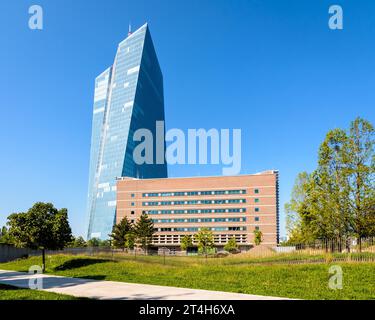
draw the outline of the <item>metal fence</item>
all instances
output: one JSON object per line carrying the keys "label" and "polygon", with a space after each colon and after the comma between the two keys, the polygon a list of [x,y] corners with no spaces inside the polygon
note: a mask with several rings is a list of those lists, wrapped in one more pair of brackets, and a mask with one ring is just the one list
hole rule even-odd
{"label": "metal fence", "polygon": [[[302,263],[345,262],[375,262],[375,238],[367,238],[360,241],[353,239],[338,241],[317,241],[307,244],[297,244],[286,246],[269,247],[264,245],[254,246],[250,250],[236,254],[230,254],[224,251],[212,251],[208,254],[208,258],[236,257],[243,258],[246,263],[286,263],[291,264]],[[138,256],[161,256],[168,257],[205,256],[198,254],[197,250],[181,251],[165,247],[153,248],[145,251],[140,248],[133,250],[128,250],[116,249],[109,247],[82,247],[80,248],[66,248],[63,250],[47,250],[45,254],[50,255],[66,254],[67,255],[82,255],[87,256],[109,258],[117,260],[134,257],[136,260]],[[11,246],[4,245],[0,245],[0,262],[4,262],[24,257],[41,255],[41,251],[36,250],[15,248]]]}
{"label": "metal fence", "polygon": [[362,252],[371,252],[375,253],[375,240],[374,236],[369,238],[362,238],[358,239],[354,238],[340,239],[331,239],[317,240],[313,242],[309,243],[294,244],[296,250],[320,250],[325,252],[338,253],[351,252],[355,253]]}
{"label": "metal fence", "polygon": [[31,255],[35,255],[39,254],[38,251],[27,248],[18,248],[11,245],[4,244],[0,244],[0,262],[6,262],[21,258],[26,258]]}
{"label": "metal fence", "polygon": [[[362,239],[362,244],[360,249],[357,242],[351,239],[350,243],[344,240],[341,244],[335,241],[318,241],[308,244],[297,244],[293,246],[283,246],[271,247],[262,245],[253,247],[248,251],[237,254],[230,254],[222,250],[210,253],[208,258],[221,258],[227,256],[249,259],[253,263],[317,263],[333,261],[342,262],[346,261],[359,262],[375,262],[375,244],[374,237],[370,239]],[[146,252],[139,248],[136,250],[127,250],[115,249],[108,247],[86,247],[84,248],[68,248],[58,251],[47,251],[48,255],[62,254],[110,257],[113,259],[119,259],[132,256],[136,258],[138,256],[165,256],[169,257],[198,256],[204,256],[197,253],[197,250],[187,252],[175,250],[165,247],[156,248],[151,249]]]}

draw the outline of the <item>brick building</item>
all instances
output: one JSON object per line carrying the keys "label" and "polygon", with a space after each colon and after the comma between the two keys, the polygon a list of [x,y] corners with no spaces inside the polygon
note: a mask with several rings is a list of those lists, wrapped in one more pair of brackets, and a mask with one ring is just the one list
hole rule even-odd
{"label": "brick building", "polygon": [[232,176],[173,178],[141,179],[126,177],[119,178],[117,182],[116,224],[126,215],[130,221],[135,222],[143,212],[153,220],[156,231],[153,240],[154,245],[179,250],[180,240],[184,235],[197,233],[202,226],[208,228],[213,232],[216,246],[223,247],[233,235],[242,249],[249,249],[253,244],[254,230],[259,229],[263,234],[263,245],[275,246],[279,239],[278,180],[278,171],[271,170],[255,174]]}

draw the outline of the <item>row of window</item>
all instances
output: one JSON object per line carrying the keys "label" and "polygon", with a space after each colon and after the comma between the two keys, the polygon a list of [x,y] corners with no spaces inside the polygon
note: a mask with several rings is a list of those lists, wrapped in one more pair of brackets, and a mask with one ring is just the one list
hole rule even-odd
{"label": "row of window", "polygon": [[[229,208],[227,209],[197,209],[177,210],[143,210],[142,213],[145,214],[149,215],[160,214],[195,214],[200,213],[198,214],[213,213],[237,213],[246,212],[246,208]],[[259,212],[261,208],[255,207],[254,210],[255,212]],[[131,214],[135,214],[135,211],[131,211]]]}
{"label": "row of window", "polygon": [[205,222],[245,222],[247,218],[243,217],[232,217],[228,218],[198,218],[178,219],[152,219],[153,223],[186,223]]}
{"label": "row of window", "polygon": [[[167,232],[184,231],[188,231],[194,232],[198,231],[203,227],[192,227],[188,228],[155,228],[155,231],[158,232]],[[244,227],[246,226],[240,227],[234,226],[236,227],[205,227],[205,229],[207,229],[211,231],[244,231],[248,228]]]}
{"label": "row of window", "polygon": [[[144,206],[162,206],[177,205],[181,205],[202,204],[225,204],[242,203],[246,203],[246,199],[217,199],[215,200],[191,200],[171,201],[150,202],[142,202],[143,207]],[[255,199],[255,203],[259,201],[259,199]],[[132,201],[132,206],[134,206],[134,204]]]}
{"label": "row of window", "polygon": [[[150,193],[143,193],[142,196],[145,197],[161,197],[182,196],[186,196],[207,195],[215,195],[236,194],[246,194],[246,190],[244,189],[240,189],[242,190],[225,190],[205,191],[197,191],[177,192],[170,192]],[[253,193],[259,193],[259,189],[255,189]]]}
{"label": "row of window", "polygon": [[[155,244],[180,244],[181,240],[184,236],[184,234],[157,234],[153,236],[152,241]],[[227,233],[225,234],[214,234],[214,242],[217,244],[224,244],[228,242],[231,238],[235,237],[237,243],[246,243],[247,238],[247,234],[233,234]],[[196,243],[193,238],[193,243]]]}
{"label": "row of window", "polygon": [[[235,237],[236,239],[245,238],[246,240],[247,236],[248,235],[244,234],[235,233],[237,234],[224,233],[226,234],[214,234],[214,239],[219,239],[223,240],[233,238],[231,237]],[[177,239],[182,238],[186,235],[184,234],[155,234],[151,237],[154,239]],[[194,238],[193,241],[195,240]]]}
{"label": "row of window", "polygon": [[[176,210],[143,210],[142,213],[145,214],[151,215],[156,214],[184,214],[209,213],[237,213],[246,212],[246,208],[229,208],[227,209],[196,209]],[[260,208],[255,208],[257,210],[254,211],[258,212]],[[132,214],[134,214],[134,211],[131,211]]]}

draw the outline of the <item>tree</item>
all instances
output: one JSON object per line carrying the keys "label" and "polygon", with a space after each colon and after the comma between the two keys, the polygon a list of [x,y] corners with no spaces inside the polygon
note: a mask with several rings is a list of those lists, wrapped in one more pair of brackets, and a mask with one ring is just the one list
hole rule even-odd
{"label": "tree", "polygon": [[69,225],[67,211],[65,208],[58,210],[50,203],[37,202],[27,212],[15,213],[11,214],[8,218],[9,234],[13,238],[15,246],[22,247],[28,247],[34,249],[42,249],[42,270],[45,271],[45,250],[62,250],[72,239],[71,229]]}
{"label": "tree", "polygon": [[193,247],[193,245],[192,236],[190,235],[184,235],[181,240],[181,245],[180,243],[181,250],[187,250],[189,248]]}
{"label": "tree", "polygon": [[336,240],[341,243],[341,239],[346,239],[349,235],[349,224],[350,212],[348,176],[348,172],[347,168],[348,162],[347,154],[348,142],[348,137],[345,131],[341,129],[335,129],[328,132],[325,139],[321,145],[319,151],[318,167],[316,171],[316,187],[314,191],[317,200],[312,205],[313,211],[316,217],[315,222],[318,227],[317,234],[319,238]]}
{"label": "tree", "polygon": [[125,235],[125,248],[130,249],[130,250],[134,249],[136,240],[136,236],[134,232],[134,231],[131,232]]}
{"label": "tree", "polygon": [[238,246],[236,240],[236,239],[233,235],[233,237],[229,239],[227,243],[225,244],[224,249],[225,250],[229,252],[234,252],[238,250]]}
{"label": "tree", "polygon": [[7,228],[5,227],[7,226],[3,226],[0,230],[0,244],[12,244],[12,241]]}
{"label": "tree", "polygon": [[142,214],[138,220],[137,220],[134,230],[135,228],[135,234],[136,238],[140,243],[142,248],[146,253],[147,251],[149,246],[151,245],[152,241],[152,237],[155,232],[154,227],[154,225],[152,221],[146,214]]}
{"label": "tree", "polygon": [[297,175],[293,189],[290,202],[285,204],[286,222],[286,228],[289,240],[288,243],[301,243],[306,241],[309,237],[310,233],[305,231],[305,223],[307,216],[307,212],[306,201],[308,196],[307,193],[309,186],[310,182],[310,176],[307,172],[303,172]]}
{"label": "tree", "polygon": [[87,246],[90,247],[99,247],[101,243],[101,240],[98,238],[95,237],[90,239],[87,242]]}
{"label": "tree", "polygon": [[288,232],[291,238],[299,239],[304,241],[317,239],[338,243],[340,252],[343,239],[347,244],[352,236],[357,237],[361,250],[361,238],[375,236],[375,179],[374,128],[369,122],[358,117],[351,124],[349,130],[335,129],[328,132],[319,149],[317,169],[310,176],[304,173],[299,176],[292,194],[292,198],[285,208],[288,215]]}
{"label": "tree", "polygon": [[111,241],[108,239],[104,239],[106,240],[99,240],[99,247],[110,247],[111,245]]}
{"label": "tree", "polygon": [[198,245],[198,249],[205,254],[206,258],[208,249],[212,249],[214,246],[214,237],[212,232],[207,228],[201,228],[197,234],[195,234],[195,241],[196,241]]}
{"label": "tree", "polygon": [[83,238],[82,236],[76,237],[72,236],[72,240],[71,241],[67,246],[71,248],[80,248],[85,247],[87,246],[86,242]]}
{"label": "tree", "polygon": [[360,251],[361,249],[361,237],[375,236],[375,163],[374,146],[375,142],[374,138],[375,132],[374,128],[371,123],[361,118],[356,118],[351,124],[349,131],[349,139],[347,151],[347,158],[349,163],[348,170],[351,206],[352,212],[350,220],[350,226],[354,234],[358,239]]}
{"label": "tree", "polygon": [[261,244],[263,235],[261,231],[259,230],[254,230],[254,242],[256,246],[260,245]]}
{"label": "tree", "polygon": [[128,247],[129,241],[129,234],[134,232],[133,227],[133,226],[125,216],[120,222],[113,227],[113,231],[112,232],[109,236],[113,239],[112,245],[116,248],[120,248],[123,250],[130,247]]}
{"label": "tree", "polygon": [[85,247],[87,246],[86,242],[82,236],[77,237],[79,238],[75,238],[74,245],[74,247],[80,248]]}

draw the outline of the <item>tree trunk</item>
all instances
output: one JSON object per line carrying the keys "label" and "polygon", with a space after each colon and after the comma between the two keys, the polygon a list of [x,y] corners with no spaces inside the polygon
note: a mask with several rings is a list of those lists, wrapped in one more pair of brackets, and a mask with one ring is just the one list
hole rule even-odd
{"label": "tree trunk", "polygon": [[45,250],[43,247],[42,252],[42,273],[45,273]]}
{"label": "tree trunk", "polygon": [[358,237],[359,252],[362,252],[362,244],[361,237]]}

